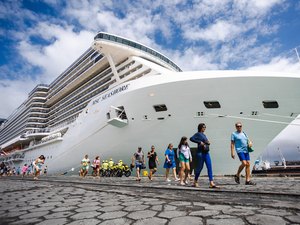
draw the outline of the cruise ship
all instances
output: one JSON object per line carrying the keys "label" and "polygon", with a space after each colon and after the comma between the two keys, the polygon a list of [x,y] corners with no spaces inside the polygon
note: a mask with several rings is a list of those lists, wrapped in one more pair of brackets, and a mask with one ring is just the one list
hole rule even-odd
{"label": "cruise ship", "polygon": [[[259,71],[202,71],[184,72],[171,60],[157,51],[137,42],[118,36],[99,31],[90,47],[71,65],[50,84],[39,84],[29,94],[27,99],[0,125],[0,161],[11,167],[16,167],[31,163],[41,154],[45,155],[49,173],[65,173],[79,167],[81,160],[86,153],[91,160],[98,154],[103,159],[114,158],[130,163],[133,154],[140,145],[146,155],[151,145],[155,145],[161,164],[164,160],[164,153],[168,144],[172,143],[177,146],[182,136],[191,137],[197,130],[197,126],[201,121],[207,125],[206,134],[211,143],[211,155],[215,174],[233,174],[236,170],[240,162],[230,158],[230,136],[235,129],[234,124],[238,121],[242,121],[244,130],[253,142],[255,151],[251,155],[253,163],[270,141],[300,114],[300,74]],[[193,150],[197,147],[194,143],[189,143]]]}

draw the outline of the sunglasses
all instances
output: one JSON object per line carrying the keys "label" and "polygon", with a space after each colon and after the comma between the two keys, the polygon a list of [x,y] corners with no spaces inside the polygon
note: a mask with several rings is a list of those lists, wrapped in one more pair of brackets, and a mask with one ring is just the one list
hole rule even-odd
{"label": "sunglasses", "polygon": [[241,125],[239,125],[235,127],[237,127],[238,128],[243,126]]}

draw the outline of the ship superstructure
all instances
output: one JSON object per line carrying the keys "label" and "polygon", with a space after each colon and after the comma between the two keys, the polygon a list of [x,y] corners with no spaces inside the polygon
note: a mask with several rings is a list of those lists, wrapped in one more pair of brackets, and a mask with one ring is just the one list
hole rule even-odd
{"label": "ship superstructure", "polygon": [[[217,173],[225,173],[232,172],[235,165],[228,165],[230,158],[228,150],[230,134],[234,129],[235,121],[242,121],[255,146],[254,160],[271,140],[300,113],[300,76],[296,74],[288,74],[259,71],[206,71],[184,72],[172,61],[160,53],[139,43],[111,34],[101,32],[96,35],[91,47],[49,85],[40,84],[30,92],[27,100],[0,126],[0,147],[5,156],[1,156],[0,160],[11,166],[18,166],[25,163],[30,163],[40,154],[45,155],[50,173],[64,171],[77,166],[84,154],[88,153],[92,157],[99,154],[102,158],[115,157],[129,160],[136,147],[156,145],[162,157],[166,146],[171,141],[175,146],[182,136],[188,136],[196,132],[197,123],[203,122],[207,124],[207,134],[212,144],[212,156],[221,169],[216,169]],[[278,91],[282,86],[287,91]]]}

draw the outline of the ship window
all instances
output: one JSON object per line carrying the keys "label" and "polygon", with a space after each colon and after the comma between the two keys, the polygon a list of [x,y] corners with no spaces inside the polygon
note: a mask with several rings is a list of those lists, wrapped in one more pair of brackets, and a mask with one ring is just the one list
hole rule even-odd
{"label": "ship window", "polygon": [[161,104],[159,105],[155,105],[153,106],[156,112],[167,111],[167,108],[165,104]]}
{"label": "ship window", "polygon": [[203,102],[205,106],[205,107],[209,109],[216,108],[221,108],[221,106],[219,102],[217,101],[205,101]]}
{"label": "ship window", "polygon": [[199,116],[204,116],[204,112],[198,112],[197,111],[196,116],[201,117]]}
{"label": "ship window", "polygon": [[279,106],[278,102],[276,101],[271,101],[267,100],[269,101],[264,101],[262,102],[265,109],[266,108],[278,108]]}

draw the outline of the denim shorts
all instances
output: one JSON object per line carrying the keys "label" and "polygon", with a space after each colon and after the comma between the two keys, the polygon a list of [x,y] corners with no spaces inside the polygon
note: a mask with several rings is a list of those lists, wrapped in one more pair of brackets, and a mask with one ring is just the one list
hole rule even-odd
{"label": "denim shorts", "polygon": [[136,164],[136,170],[138,167],[141,171],[142,169],[142,167],[143,163],[136,162],[135,166]]}
{"label": "denim shorts", "polygon": [[240,160],[241,161],[245,161],[243,160],[247,161],[250,161],[250,156],[248,152],[247,153],[243,152],[239,152],[241,153],[237,153]]}
{"label": "denim shorts", "polygon": [[185,158],[184,154],[180,153],[179,156],[179,161],[182,162],[188,163],[190,160]]}

